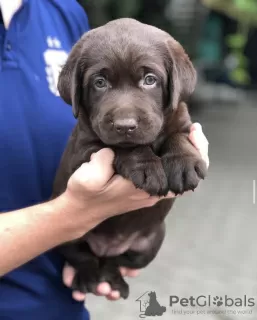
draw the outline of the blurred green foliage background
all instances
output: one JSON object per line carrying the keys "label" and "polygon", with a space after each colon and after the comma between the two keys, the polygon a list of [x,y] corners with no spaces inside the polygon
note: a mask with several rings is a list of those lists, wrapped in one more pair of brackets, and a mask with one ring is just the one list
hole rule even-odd
{"label": "blurred green foliage background", "polygon": [[85,9],[88,14],[91,27],[96,27],[101,25],[109,21],[117,18],[126,17],[132,17],[141,21],[142,22],[151,24],[168,31],[171,31],[172,27],[170,21],[166,19],[164,11],[170,0],[103,0],[79,0],[80,3]]}
{"label": "blurred green foliage background", "polygon": [[[255,37],[257,24],[257,0],[77,0],[84,8],[88,15],[91,28],[94,28],[104,24],[111,20],[123,17],[131,17],[145,23],[153,25],[167,31],[182,44],[192,59],[205,61],[209,64],[219,65],[219,70],[211,73],[225,73],[225,75],[219,75],[217,81],[223,80],[231,85],[248,86],[252,82],[257,69],[257,51],[254,58],[252,52],[257,50],[252,44],[249,47],[249,38],[254,43],[253,37]],[[179,13],[174,13],[173,6],[175,2],[183,8],[178,9]],[[203,15],[201,8],[205,8],[206,15]],[[244,54],[248,50],[252,54]],[[257,78],[253,81],[257,82]]]}
{"label": "blurred green foliage background", "polygon": [[221,11],[225,14],[241,23],[246,24],[253,26],[257,26],[257,0],[202,0],[203,3],[210,8]]}

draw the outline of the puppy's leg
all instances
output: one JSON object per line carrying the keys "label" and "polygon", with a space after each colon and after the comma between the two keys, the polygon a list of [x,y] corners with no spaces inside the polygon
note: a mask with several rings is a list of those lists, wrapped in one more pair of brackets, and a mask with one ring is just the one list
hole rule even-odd
{"label": "puppy's leg", "polygon": [[93,292],[95,288],[93,284],[97,282],[98,276],[99,262],[99,258],[94,255],[91,251],[87,243],[83,241],[77,241],[75,242],[71,242],[63,245],[59,247],[59,252],[63,255],[65,259],[76,271],[74,279],[72,285],[72,289],[81,291],[85,293],[89,292]]}
{"label": "puppy's leg", "polygon": [[[98,151],[104,147],[100,144],[84,144],[79,142],[75,143],[70,142],[67,146],[62,157],[60,165],[58,169],[55,177],[51,199],[55,198],[64,192],[67,186],[68,181],[71,175],[84,163],[89,161],[92,154]],[[77,147],[78,144],[81,147]]]}
{"label": "puppy's leg", "polygon": [[152,232],[136,240],[130,250],[119,256],[115,257],[101,257],[98,261],[98,266],[94,266],[93,273],[91,267],[89,271],[91,275],[86,274],[88,271],[88,266],[84,265],[84,268],[77,269],[76,278],[75,276],[73,287],[84,292],[90,292],[97,293],[96,289],[99,283],[104,282],[108,282],[113,290],[119,291],[122,298],[126,299],[129,294],[129,287],[122,276],[119,270],[119,267],[127,267],[133,269],[140,269],[146,267],[156,256],[162,244],[165,233],[165,226],[163,222]]}
{"label": "puppy's leg", "polygon": [[99,275],[98,284],[101,282],[108,282],[110,285],[112,290],[116,290],[120,292],[120,296],[125,299],[128,298],[129,294],[129,286],[121,274],[119,268],[119,266],[116,260],[116,257],[103,257],[105,258],[100,258],[100,264]]}
{"label": "puppy's leg", "polygon": [[76,271],[72,285],[72,289],[87,293],[92,293],[97,294],[97,286],[102,282],[108,282],[113,290],[118,290],[122,298],[126,299],[129,294],[129,287],[119,271],[119,267],[127,267],[133,269],[141,269],[148,265],[156,256],[162,244],[165,233],[165,226],[162,222],[155,230],[141,237],[135,241],[130,250],[119,256],[113,257],[97,257],[90,249],[88,244],[84,241],[69,243],[60,247],[61,252],[67,261]]}
{"label": "puppy's leg", "polygon": [[156,256],[163,242],[165,235],[165,223],[160,224],[153,232],[137,240],[133,245],[130,250],[126,251],[125,253],[121,255],[116,258],[118,265],[133,269],[140,269],[146,267]]}
{"label": "puppy's leg", "polygon": [[109,257],[111,258],[105,257],[99,258],[91,251],[88,245],[85,241],[69,243],[60,247],[60,251],[67,261],[76,271],[74,279],[72,285],[72,290],[77,290],[84,293],[92,293],[97,294],[97,286],[102,282],[108,282],[113,290],[118,290],[123,298],[126,299],[129,294],[129,287],[123,278],[119,270],[119,267],[117,263],[115,258]]}
{"label": "puppy's leg", "polygon": [[119,271],[119,267],[115,259],[111,258],[99,258],[98,265],[90,268],[86,264],[79,268],[76,272],[72,287],[74,290],[78,290],[85,293],[92,293],[97,294],[97,287],[100,283],[105,282],[109,283],[112,290],[116,290],[120,292],[120,296],[125,299],[129,296],[129,287]]}
{"label": "puppy's leg", "polygon": [[190,130],[191,122],[186,105],[181,103],[177,110],[173,115],[169,124],[169,128],[167,128],[167,135],[165,140],[161,147],[159,152],[168,181],[169,190],[170,190],[176,194],[181,194],[186,191],[193,190],[197,187],[199,181],[205,177],[207,173],[207,167],[204,161],[203,161],[199,152],[191,143],[188,138]]}
{"label": "puppy's leg", "polygon": [[78,151],[71,156],[70,164],[71,172],[72,173],[74,173],[83,163],[91,161],[90,160],[90,158],[92,154],[97,152],[103,148],[105,147],[99,143],[100,144],[88,145],[81,145],[81,150]]}
{"label": "puppy's leg", "polygon": [[144,190],[151,195],[166,195],[168,191],[167,179],[163,168],[161,159],[155,155],[151,148],[147,146],[143,146],[130,149],[116,149],[115,151],[114,168],[116,172],[125,178],[133,182],[136,187]]}

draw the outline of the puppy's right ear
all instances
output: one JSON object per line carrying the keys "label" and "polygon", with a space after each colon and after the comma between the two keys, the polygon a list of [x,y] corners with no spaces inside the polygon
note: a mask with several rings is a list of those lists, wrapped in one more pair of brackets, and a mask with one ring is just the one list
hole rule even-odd
{"label": "puppy's right ear", "polygon": [[167,68],[170,79],[170,86],[171,98],[170,104],[174,110],[177,108],[180,102],[186,102],[193,92],[195,88],[197,80],[197,76],[196,71],[193,65],[188,56],[181,45],[173,38],[170,35],[167,40],[166,44],[168,51],[168,58],[167,60],[168,64]]}
{"label": "puppy's right ear", "polygon": [[83,41],[81,38],[74,46],[64,66],[60,73],[57,86],[61,97],[66,103],[72,105],[72,110],[75,118],[77,118],[79,114],[80,105],[81,101],[82,85],[82,77],[80,65],[80,60],[82,48]]}

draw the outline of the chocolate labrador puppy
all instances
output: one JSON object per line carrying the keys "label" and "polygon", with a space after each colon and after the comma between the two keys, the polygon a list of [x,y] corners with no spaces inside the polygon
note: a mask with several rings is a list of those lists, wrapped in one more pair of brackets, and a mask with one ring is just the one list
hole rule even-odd
{"label": "chocolate labrador puppy", "polygon": [[[68,179],[81,164],[90,160],[91,154],[105,147],[111,147],[115,153],[114,168],[117,173],[133,182],[136,187],[144,190],[151,195],[165,196],[170,191],[177,194],[196,188],[200,180],[205,177],[207,168],[199,153],[188,140],[191,121],[185,102],[193,91],[196,84],[196,73],[192,64],[180,44],[164,31],[128,18],[110,22],[85,34],[74,46],[60,74],[58,88],[61,96],[72,108],[74,115],[78,120],[62,158],[54,185],[53,198],[65,191]],[[109,282],[113,290],[119,290],[123,298],[128,298],[129,288],[119,271],[119,266],[134,268],[142,268],[149,264],[157,254],[163,241],[165,232],[164,219],[173,205],[174,199],[165,199],[153,206],[108,219],[78,240],[61,246],[60,250],[67,260],[77,270],[72,288],[84,292],[96,292],[97,285],[103,281]]]}

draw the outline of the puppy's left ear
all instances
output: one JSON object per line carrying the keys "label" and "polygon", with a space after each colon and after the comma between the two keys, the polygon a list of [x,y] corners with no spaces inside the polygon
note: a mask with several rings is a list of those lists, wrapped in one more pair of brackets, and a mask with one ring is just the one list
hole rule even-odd
{"label": "puppy's left ear", "polygon": [[194,68],[188,56],[185,52],[182,46],[174,39],[171,37],[167,40],[168,58],[168,63],[167,67],[169,76],[169,83],[170,96],[171,100],[169,103],[175,110],[181,101],[186,102],[195,89],[197,78],[196,70]]}

